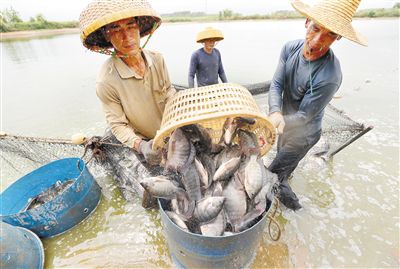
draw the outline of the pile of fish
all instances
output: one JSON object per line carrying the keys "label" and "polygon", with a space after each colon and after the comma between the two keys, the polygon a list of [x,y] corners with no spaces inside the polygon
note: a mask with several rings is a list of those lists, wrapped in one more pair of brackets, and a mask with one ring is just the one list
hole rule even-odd
{"label": "pile of fish", "polygon": [[248,131],[250,126],[255,124],[255,119],[238,117],[236,118],[228,118],[224,124],[220,141],[216,144],[212,142],[209,130],[198,124],[186,125],[175,130],[170,137],[166,146],[163,150],[163,159],[162,164],[164,171],[162,175],[143,179],[140,183],[153,197],[162,198],[168,200],[165,212],[174,223],[184,230],[199,234],[210,236],[219,236],[243,231],[251,227],[258,222],[269,208],[273,199],[277,180],[277,176],[266,169],[260,157],[260,150],[258,138],[255,134]]}

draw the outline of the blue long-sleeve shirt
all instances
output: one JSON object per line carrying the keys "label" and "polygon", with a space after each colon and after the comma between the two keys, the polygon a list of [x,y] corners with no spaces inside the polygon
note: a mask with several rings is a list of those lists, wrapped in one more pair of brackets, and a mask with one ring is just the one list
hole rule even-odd
{"label": "blue long-sleeve shirt", "polygon": [[314,61],[309,61],[304,58],[302,50],[303,50],[304,40],[296,40],[286,43],[281,52],[279,63],[270,86],[269,97],[269,114],[279,111],[283,114],[286,125],[285,129],[289,130],[293,128],[307,136],[311,136],[320,132],[325,108],[332,98],[340,86],[342,81],[342,74],[340,64],[338,60],[331,49],[322,57]]}
{"label": "blue long-sleeve shirt", "polygon": [[223,66],[220,51],[214,48],[211,54],[205,53],[204,48],[200,48],[192,54],[189,68],[188,81],[189,88],[194,88],[194,78],[196,75],[197,83],[198,87],[210,85],[218,83],[218,75],[223,83],[227,82],[227,80]]}

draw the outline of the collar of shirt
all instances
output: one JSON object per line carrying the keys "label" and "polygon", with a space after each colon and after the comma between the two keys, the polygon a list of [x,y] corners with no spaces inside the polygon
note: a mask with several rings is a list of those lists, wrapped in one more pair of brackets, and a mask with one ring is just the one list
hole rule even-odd
{"label": "collar of shirt", "polygon": [[[121,78],[125,79],[134,77],[138,79],[142,79],[130,68],[123,62],[121,58],[117,57],[113,57],[113,61],[116,69]],[[153,65],[153,62],[151,57],[148,52],[143,50],[142,52],[142,56],[144,57],[147,67],[149,67]]]}

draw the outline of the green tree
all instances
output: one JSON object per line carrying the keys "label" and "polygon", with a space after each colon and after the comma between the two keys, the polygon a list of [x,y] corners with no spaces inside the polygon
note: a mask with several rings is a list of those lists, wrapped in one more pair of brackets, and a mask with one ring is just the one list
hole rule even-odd
{"label": "green tree", "polygon": [[396,2],[398,3],[394,4],[393,8],[396,8],[394,9],[399,8],[400,8],[400,2]]}
{"label": "green tree", "polygon": [[3,21],[6,23],[17,23],[22,22],[22,20],[19,16],[18,12],[16,11],[11,7],[8,10],[7,8],[2,11],[1,12],[2,21]]}
{"label": "green tree", "polygon": [[228,9],[224,9],[226,10],[223,10],[223,17],[227,19],[231,18],[233,15],[233,11]]}
{"label": "green tree", "polygon": [[43,15],[42,14],[38,14],[37,16],[36,14],[35,20],[36,22],[46,24],[47,22],[47,21]]}

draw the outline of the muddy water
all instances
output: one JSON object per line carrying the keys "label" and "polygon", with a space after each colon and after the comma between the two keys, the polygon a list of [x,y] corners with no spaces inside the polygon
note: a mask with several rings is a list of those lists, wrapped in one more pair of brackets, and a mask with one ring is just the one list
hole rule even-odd
{"label": "muddy water", "polygon": [[[332,104],[345,110],[352,118],[375,127],[372,131],[338,154],[330,162],[321,165],[318,161],[298,166],[291,183],[305,209],[295,213],[284,209],[278,220],[283,228],[282,237],[279,242],[272,242],[266,231],[251,268],[278,267],[399,267],[399,52],[398,20],[392,19],[356,20],[354,26],[368,37],[370,46],[365,48],[343,39],[332,46],[341,63],[344,76],[343,84]],[[2,130],[20,135],[69,138],[73,133],[102,134],[105,125],[101,108],[95,94],[95,77],[106,56],[98,55],[84,50],[80,44],[78,35],[65,35],[48,38],[20,40],[1,43],[2,59]],[[167,246],[163,236],[158,212],[142,210],[139,201],[127,202],[122,199],[111,177],[101,175],[96,178],[103,188],[103,197],[96,211],[86,220],[70,231],[54,238],[44,240],[47,268],[66,267],[72,268],[93,267],[168,268],[172,266]],[[224,32],[226,38],[218,44],[229,81],[247,84],[268,80],[273,76],[281,46],[288,39],[303,38],[303,21],[266,21],[218,23],[212,24]],[[194,42],[196,33],[209,24],[167,24],[162,26],[151,39],[148,48],[163,52],[173,83],[186,84],[190,53],[199,47]],[[2,179],[1,190],[12,183],[19,175]],[[267,96],[258,96],[257,100],[262,108],[267,101]]]}

